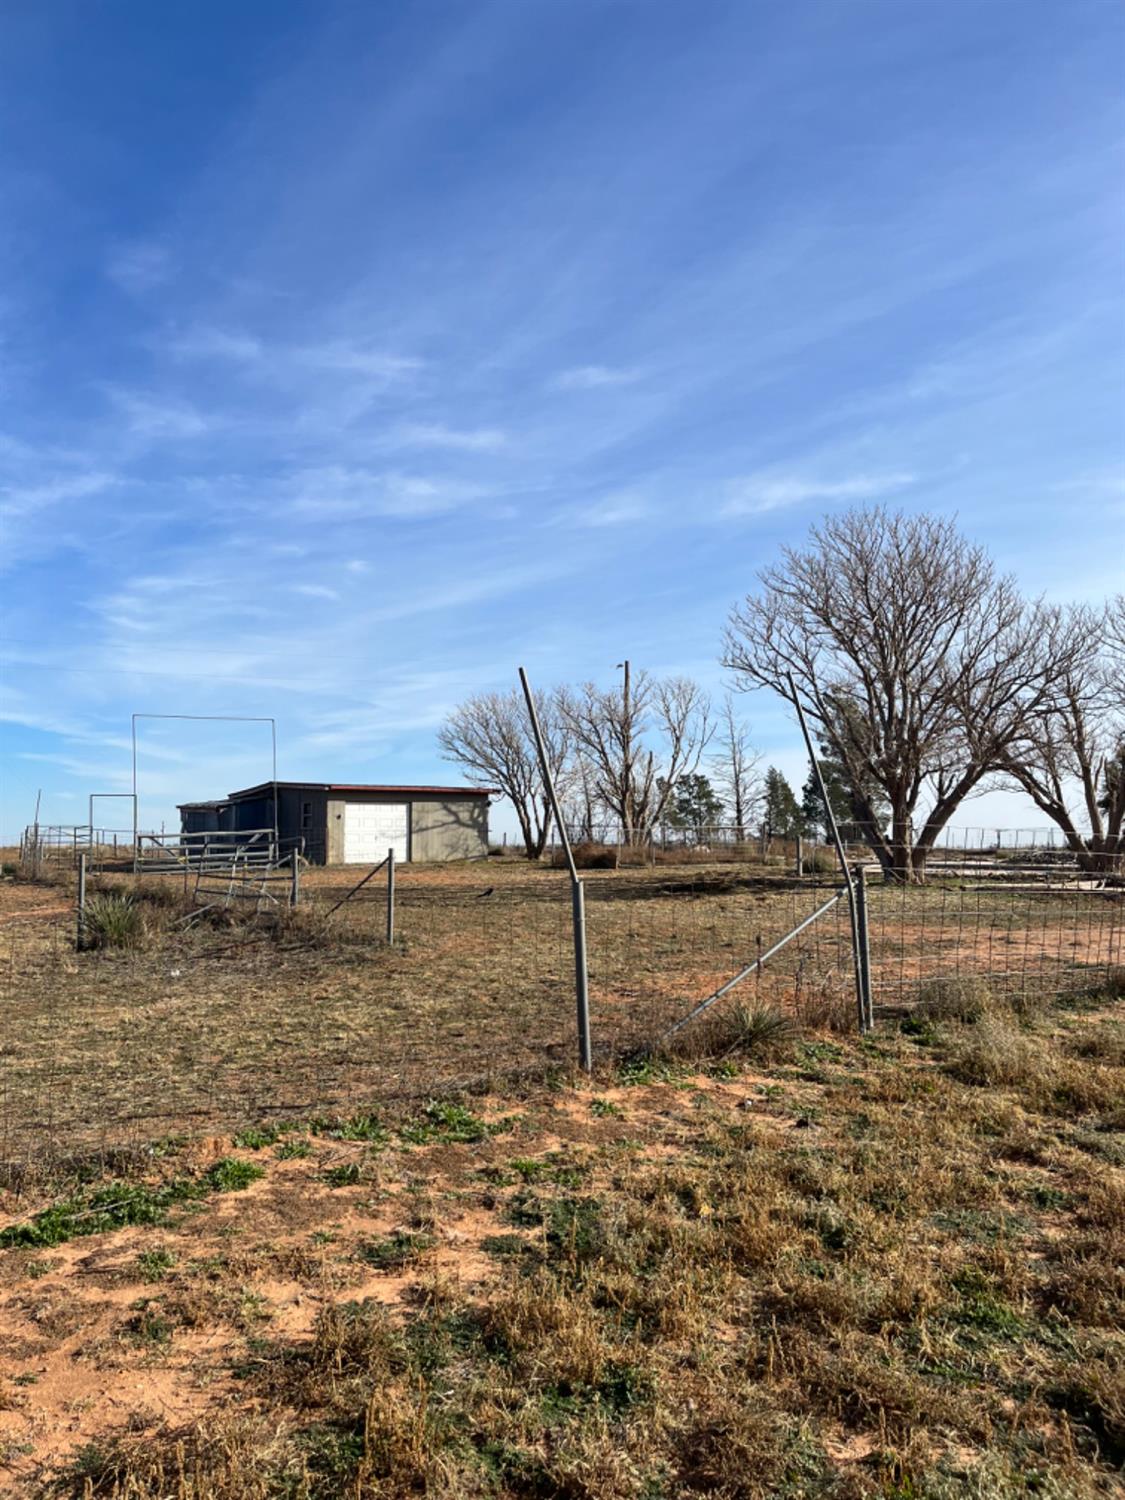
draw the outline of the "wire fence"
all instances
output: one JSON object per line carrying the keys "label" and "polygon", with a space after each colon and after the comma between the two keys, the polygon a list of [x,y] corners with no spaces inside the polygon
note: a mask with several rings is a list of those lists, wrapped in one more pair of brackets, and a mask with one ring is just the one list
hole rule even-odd
{"label": "wire fence", "polygon": [[[16,882],[0,886],[0,1161],[13,1164],[150,1142],[163,1135],[233,1130],[269,1118],[328,1114],[446,1091],[515,1070],[573,1066],[576,1048],[574,964],[567,879],[557,871],[498,861],[449,872],[398,870],[394,944],[386,942],[386,888],[377,878],[339,907],[355,880],[349,870],[306,875],[299,908],[261,913],[217,907],[200,920],[184,921],[182,882],[174,876],[119,881],[145,911],[144,931],[134,948],[76,951],[73,887]],[[651,1044],[695,1006],[825,903],[838,882],[690,866],[590,873],[586,878],[590,1005],[596,1058],[601,1062]],[[916,888],[871,883],[868,909],[876,1020],[917,1004],[936,982],[976,977],[1007,1002],[1105,988],[1125,967],[1125,889],[1026,869],[1010,879],[958,878]],[[852,1024],[854,987],[847,902],[839,901],[714,1007],[713,1019],[747,1003],[780,1007],[809,1024]]]}
{"label": "wire fence", "polygon": [[[634,847],[663,852],[683,851],[701,847],[717,853],[733,850],[748,857],[793,850],[797,843],[794,834],[773,832],[763,826],[731,823],[704,823],[682,826],[658,825],[645,835],[628,835],[621,824],[610,822],[568,823],[568,835],[573,843],[592,843],[612,848]],[[1066,837],[1057,826],[1010,828],[984,826],[946,826],[937,834],[933,847],[938,851],[1005,856],[1018,856],[1044,852],[1069,853]],[[802,838],[807,848],[819,844],[829,848],[829,831],[807,827]],[[862,845],[864,839],[846,821],[840,828],[847,844]]]}

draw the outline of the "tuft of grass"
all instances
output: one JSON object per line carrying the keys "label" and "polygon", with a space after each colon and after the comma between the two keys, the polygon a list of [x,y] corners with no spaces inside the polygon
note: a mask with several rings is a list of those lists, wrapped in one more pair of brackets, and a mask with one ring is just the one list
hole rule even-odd
{"label": "tuft of grass", "polygon": [[265,1174],[265,1169],[258,1164],[231,1157],[226,1157],[213,1164],[204,1175],[204,1181],[211,1190],[218,1192],[243,1191],[253,1182],[262,1178]]}
{"label": "tuft of grass", "polygon": [[91,949],[131,948],[137,945],[144,933],[144,916],[141,908],[130,892],[124,894],[104,892],[87,897],[82,926],[82,946]]}
{"label": "tuft of grass", "polygon": [[773,1051],[794,1039],[797,1034],[797,1028],[793,1020],[775,1006],[750,1002],[734,1006],[727,1022],[731,1037],[730,1050],[760,1054]]}
{"label": "tuft of grass", "polygon": [[233,1145],[238,1148],[258,1151],[272,1145],[278,1140],[281,1132],[277,1127],[253,1127],[240,1132],[233,1137]]}
{"label": "tuft of grass", "polygon": [[380,1239],[363,1241],[355,1253],[361,1260],[381,1271],[398,1270],[415,1261],[435,1244],[434,1236],[426,1233],[397,1230]]}
{"label": "tuft of grass", "polygon": [[390,1139],[389,1133],[375,1113],[362,1113],[348,1118],[325,1132],[333,1138],[351,1141],[364,1141],[377,1146],[385,1145]]}
{"label": "tuft of grass", "polygon": [[356,1162],[351,1162],[328,1168],[322,1175],[322,1179],[330,1188],[339,1188],[356,1185],[360,1182],[362,1174],[360,1164]]}
{"label": "tuft of grass", "polygon": [[614,1117],[620,1117],[623,1113],[622,1108],[612,1101],[601,1097],[591,1100],[590,1105],[591,1112],[597,1117],[601,1118]]}
{"label": "tuft of grass", "polygon": [[838,863],[836,855],[826,850],[816,850],[803,857],[804,874],[827,875],[833,875],[838,870]]}
{"label": "tuft of grass", "polygon": [[275,1157],[281,1160],[297,1159],[308,1157],[311,1149],[308,1141],[302,1137],[292,1137],[280,1142],[275,1148],[274,1153]]}
{"label": "tuft of grass", "polygon": [[143,1279],[148,1282],[156,1282],[164,1279],[177,1263],[176,1254],[160,1248],[139,1253],[137,1257],[137,1265]]}
{"label": "tuft of grass", "polygon": [[421,1118],[400,1127],[399,1134],[404,1142],[414,1145],[423,1145],[435,1143],[477,1143],[508,1128],[504,1122],[486,1122],[460,1103],[435,1100],[426,1105]]}
{"label": "tuft of grass", "polygon": [[948,1071],[959,1081],[978,1086],[1015,1086],[1032,1087],[1039,1093],[1051,1081],[1051,1062],[1037,1041],[1006,1019],[991,1016],[982,1020],[967,1037],[955,1046],[947,1063]]}
{"label": "tuft of grass", "polygon": [[979,1022],[994,1005],[989,985],[977,975],[937,977],[927,981],[920,988],[917,1005],[918,1015],[933,1021],[954,1021],[969,1024]]}

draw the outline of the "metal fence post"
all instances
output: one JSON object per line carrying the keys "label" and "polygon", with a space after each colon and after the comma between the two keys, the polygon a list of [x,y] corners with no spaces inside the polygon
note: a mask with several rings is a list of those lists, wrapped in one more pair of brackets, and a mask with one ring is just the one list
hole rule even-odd
{"label": "metal fence post", "polygon": [[299,863],[300,857],[298,849],[294,849],[291,853],[291,906],[295,907],[299,904],[300,894],[300,867]]}
{"label": "metal fence post", "polygon": [[87,872],[87,855],[83,852],[78,854],[78,878],[76,924],[76,949],[80,951],[85,947],[85,928]]}
{"label": "metal fence post", "polygon": [[853,958],[855,973],[858,1030],[862,1033],[867,1029],[866,1020],[867,1009],[862,972],[857,904],[853,881],[847,861],[846,847],[841,838],[834,812],[826,790],[820,765],[792,673],[788,677],[790,700],[795,708],[829,830],[836,850],[842,877],[847,889]]}
{"label": "metal fence post", "polygon": [[572,888],[572,906],[576,985],[576,1001],[579,1061],[583,1071],[593,1071],[592,1043],[588,992],[584,889],[576,867],[568,833],[559,805],[551,768],[548,762],[533,693],[525,669],[521,666],[518,670],[536,746],[540,769],[549,798],[556,828],[567,862]]}
{"label": "metal fence post", "polygon": [[576,993],[580,1066],[586,1071],[591,1071],[592,1065],[588,987],[584,886],[580,879],[572,883],[572,909],[574,936]]}
{"label": "metal fence post", "polygon": [[802,835],[796,834],[796,874],[798,878],[802,877],[804,873],[803,846]]}
{"label": "metal fence post", "polygon": [[871,1031],[874,1025],[870,957],[867,891],[864,865],[858,864],[855,869],[853,888],[855,892],[857,933],[859,948],[861,990],[863,1005],[863,1031]]}
{"label": "metal fence post", "polygon": [[387,900],[386,923],[386,938],[388,945],[393,945],[395,932],[395,857],[394,848],[389,848],[387,859]]}

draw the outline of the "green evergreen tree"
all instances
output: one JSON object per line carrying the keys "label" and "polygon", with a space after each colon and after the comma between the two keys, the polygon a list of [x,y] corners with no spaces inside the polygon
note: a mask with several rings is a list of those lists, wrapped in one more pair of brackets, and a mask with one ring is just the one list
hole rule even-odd
{"label": "green evergreen tree", "polygon": [[802,825],[801,809],[791,787],[782,773],[774,767],[770,767],[766,773],[763,815],[763,830],[767,838],[779,837],[784,838],[796,837],[800,833]]}
{"label": "green evergreen tree", "polygon": [[[680,830],[691,830],[700,841],[704,838],[709,827],[721,823],[723,815],[723,804],[706,776],[697,773],[683,776],[676,781],[666,805],[664,819],[668,827]],[[660,783],[661,792],[664,784]]]}
{"label": "green evergreen tree", "polygon": [[[830,804],[842,839],[851,842],[863,840],[867,835],[865,822],[858,816],[845,769],[841,762],[829,756],[823,756],[818,762]],[[825,806],[811,768],[803,788],[801,808],[804,834],[824,843],[831,839]],[[872,786],[867,789],[868,799],[880,824],[889,814],[889,804],[878,788]]]}

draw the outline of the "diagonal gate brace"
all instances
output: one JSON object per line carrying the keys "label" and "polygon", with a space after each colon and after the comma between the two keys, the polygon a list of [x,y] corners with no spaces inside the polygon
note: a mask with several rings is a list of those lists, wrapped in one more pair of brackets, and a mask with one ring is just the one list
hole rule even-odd
{"label": "diagonal gate brace", "polygon": [[848,887],[841,887],[824,903],[751,963],[744,967],[718,989],[697,1004],[690,1012],[675,1023],[658,1039],[656,1046],[662,1045],[688,1025],[752,974],[760,970],[765,963],[779,952],[793,939],[831,909],[848,891]]}

